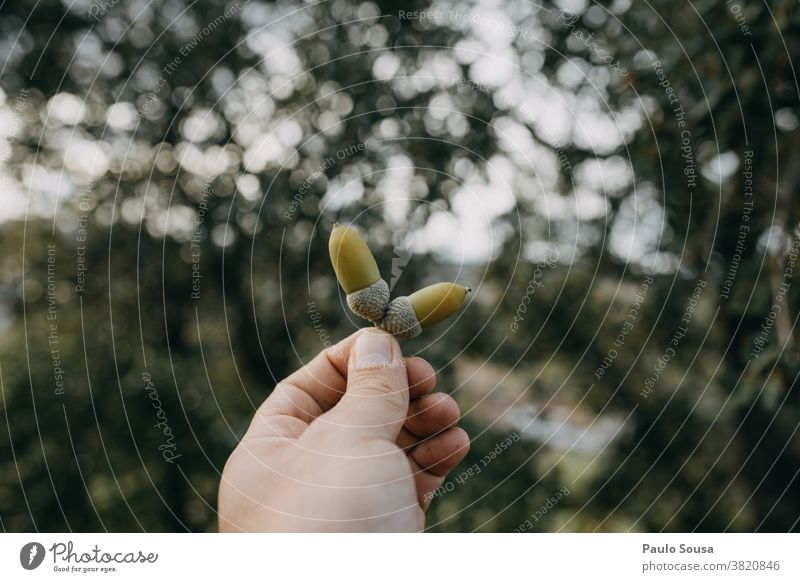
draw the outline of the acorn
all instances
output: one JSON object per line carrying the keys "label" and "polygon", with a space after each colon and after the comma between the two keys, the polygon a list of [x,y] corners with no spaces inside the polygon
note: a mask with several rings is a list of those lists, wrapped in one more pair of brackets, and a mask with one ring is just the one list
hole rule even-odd
{"label": "acorn", "polygon": [[352,312],[362,318],[370,321],[377,326],[382,319],[389,303],[390,292],[388,285],[381,277],[378,267],[372,254],[365,242],[354,229],[337,223],[334,227],[329,240],[329,252],[337,279],[347,295],[347,303]]}
{"label": "acorn", "polygon": [[409,339],[417,336],[425,329],[448,318],[461,307],[471,289],[452,283],[439,283],[424,288],[408,296],[399,297],[390,302],[379,327],[401,339]]}

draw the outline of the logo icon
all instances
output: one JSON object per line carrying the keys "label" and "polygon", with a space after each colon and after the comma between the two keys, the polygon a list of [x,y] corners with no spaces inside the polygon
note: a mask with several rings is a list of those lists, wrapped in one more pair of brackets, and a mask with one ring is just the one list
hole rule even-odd
{"label": "logo icon", "polygon": [[393,239],[395,248],[391,266],[391,274],[390,291],[393,291],[403,273],[404,269],[411,260],[413,253],[412,249],[413,237],[406,231],[396,233]]}
{"label": "logo icon", "polygon": [[45,549],[43,545],[37,542],[30,542],[23,546],[20,552],[20,562],[23,568],[27,570],[33,570],[40,566],[45,557]]}

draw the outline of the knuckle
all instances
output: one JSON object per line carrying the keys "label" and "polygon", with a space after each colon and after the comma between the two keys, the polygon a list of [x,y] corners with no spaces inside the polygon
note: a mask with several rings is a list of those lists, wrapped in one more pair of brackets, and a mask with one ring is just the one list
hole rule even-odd
{"label": "knuckle", "polygon": [[383,378],[377,378],[373,379],[365,379],[360,381],[357,386],[360,395],[368,396],[372,395],[377,396],[382,396],[393,393],[397,390],[393,385],[393,383]]}
{"label": "knuckle", "polygon": [[403,380],[396,372],[396,370],[379,368],[362,369],[356,378],[355,383],[361,393],[365,393],[386,394],[404,389]]}

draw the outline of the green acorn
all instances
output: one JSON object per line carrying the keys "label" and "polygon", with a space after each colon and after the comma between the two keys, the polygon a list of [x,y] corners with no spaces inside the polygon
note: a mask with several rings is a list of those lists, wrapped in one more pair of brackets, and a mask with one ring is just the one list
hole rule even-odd
{"label": "green acorn", "polygon": [[446,319],[456,312],[463,304],[467,295],[472,289],[452,283],[439,283],[424,288],[408,296],[399,297],[390,302],[379,327],[401,339],[408,339],[418,336],[422,330]]}
{"label": "green acorn", "polygon": [[347,303],[352,312],[376,325],[382,320],[388,304],[390,294],[388,284],[381,278],[379,270],[371,251],[356,231],[351,227],[335,224],[329,240],[329,252],[336,276],[347,296]]}

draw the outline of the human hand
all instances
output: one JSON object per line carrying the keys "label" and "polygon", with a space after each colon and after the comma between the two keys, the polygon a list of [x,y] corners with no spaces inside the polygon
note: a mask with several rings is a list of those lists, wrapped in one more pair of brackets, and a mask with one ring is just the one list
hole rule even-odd
{"label": "human hand", "polygon": [[446,476],[465,456],[470,445],[466,432],[454,426],[461,415],[456,402],[444,393],[431,394],[435,384],[435,373],[431,365],[421,358],[404,358],[396,339],[381,331],[365,328],[325,351],[278,385],[257,412],[245,436],[225,464],[219,494],[220,531],[371,531],[404,532],[423,530],[429,501]]}

